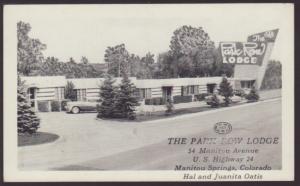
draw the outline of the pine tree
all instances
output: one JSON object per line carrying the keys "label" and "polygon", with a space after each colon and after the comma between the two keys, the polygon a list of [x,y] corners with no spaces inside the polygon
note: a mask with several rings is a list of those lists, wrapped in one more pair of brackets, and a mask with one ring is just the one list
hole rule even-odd
{"label": "pine tree", "polygon": [[18,114],[17,119],[18,129],[18,133],[27,133],[31,134],[36,132],[39,127],[40,121],[40,119],[38,118],[28,102],[26,96],[25,85],[24,87],[25,82],[23,80],[22,82],[20,78],[18,75],[18,79],[17,98],[17,112]]}
{"label": "pine tree", "polygon": [[117,91],[115,107],[115,116],[119,118],[123,118],[132,119],[132,120],[136,118],[135,112],[135,106],[139,105],[137,100],[134,96],[135,87],[128,77],[129,76],[125,73],[123,73],[123,77],[118,91]]}
{"label": "pine tree", "polygon": [[228,106],[230,102],[230,97],[234,96],[233,95],[233,89],[229,82],[228,81],[226,77],[223,77],[222,81],[219,86],[219,94],[223,96],[224,96],[225,106]]}
{"label": "pine tree", "polygon": [[100,118],[113,118],[114,116],[116,91],[116,89],[113,85],[114,81],[115,82],[109,74],[108,73],[105,77],[105,79],[102,86],[100,88],[100,100],[98,101],[102,102],[98,105],[97,106],[97,110],[98,114],[97,117]]}

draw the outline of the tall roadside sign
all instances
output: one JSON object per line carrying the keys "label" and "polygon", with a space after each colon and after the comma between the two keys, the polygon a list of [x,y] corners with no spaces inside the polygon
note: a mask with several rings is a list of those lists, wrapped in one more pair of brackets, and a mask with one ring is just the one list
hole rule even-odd
{"label": "tall roadside sign", "polygon": [[260,89],[264,76],[268,63],[268,61],[272,51],[276,37],[278,33],[278,29],[263,32],[251,35],[248,37],[247,42],[220,42],[220,47],[223,63],[231,64],[235,64],[234,71],[234,78],[237,80],[256,80],[256,88]]}
{"label": "tall roadside sign", "polygon": [[247,40],[249,42],[264,42],[266,45],[266,51],[264,56],[262,59],[262,63],[260,67],[258,68],[256,85],[258,89],[260,89],[268,64],[269,58],[270,56],[275,42],[279,29],[274,29],[276,30],[272,30],[255,34],[249,36]]}

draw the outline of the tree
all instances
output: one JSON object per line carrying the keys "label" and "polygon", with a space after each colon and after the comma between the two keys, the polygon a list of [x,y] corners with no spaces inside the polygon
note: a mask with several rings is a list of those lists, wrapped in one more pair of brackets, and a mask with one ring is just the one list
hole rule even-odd
{"label": "tree", "polygon": [[222,57],[219,47],[218,49],[214,49],[212,53],[213,55],[214,62],[212,66],[212,76],[220,76],[225,74],[227,77],[231,77],[233,75],[234,71],[234,64],[224,64],[222,60],[223,60]]}
{"label": "tree", "polygon": [[170,50],[173,57],[173,64],[176,71],[180,77],[186,77],[203,76],[209,73],[207,71],[199,73],[199,69],[206,69],[200,66],[202,65],[206,66],[209,58],[209,56],[212,60],[211,54],[214,47],[214,43],[210,39],[208,35],[202,28],[203,27],[196,28],[189,26],[185,25],[175,30],[171,39]]}
{"label": "tree", "polygon": [[138,55],[132,54],[131,54],[129,58],[129,73],[131,77],[138,77],[142,68],[141,61],[140,57]]}
{"label": "tree", "polygon": [[230,97],[234,96],[233,95],[233,89],[226,77],[223,77],[223,78],[219,86],[219,90],[218,90],[220,95],[224,96],[225,106],[228,106],[230,102]]}
{"label": "tree", "polygon": [[203,29],[202,27],[196,28],[189,26],[185,25],[175,30],[171,39],[171,43],[170,48],[172,52],[175,56],[190,55],[198,50],[202,51],[210,48],[214,48],[214,44],[210,39],[208,35]]}
{"label": "tree", "polygon": [[282,66],[280,62],[281,61],[271,60],[270,60],[267,67],[264,77],[261,87],[262,91],[264,89],[278,89],[282,87]]}
{"label": "tree", "polygon": [[259,95],[255,87],[256,86],[252,86],[251,90],[250,90],[249,94],[246,95],[246,100],[247,98],[248,102],[255,102],[259,100]]}
{"label": "tree", "polygon": [[81,63],[86,65],[87,64],[89,63],[88,59],[86,58],[88,57],[82,56],[81,61]]}
{"label": "tree", "polygon": [[154,72],[154,77],[157,78],[168,78],[177,77],[177,72],[175,66],[173,62],[173,57],[171,53],[172,52],[164,52],[159,54],[157,60],[157,67]]}
{"label": "tree", "polygon": [[136,97],[134,97],[134,94],[135,88],[133,84],[128,77],[129,76],[125,73],[124,72],[123,76],[119,89],[117,92],[116,96],[115,109],[116,109],[115,116],[118,118],[125,118],[130,119],[132,120],[136,118],[135,111],[135,106],[139,105],[138,104]]}
{"label": "tree", "polygon": [[65,98],[68,99],[72,100],[73,101],[77,100],[77,96],[75,90],[74,91],[75,86],[71,81],[67,81],[67,85],[65,87]]}
{"label": "tree", "polygon": [[66,62],[60,62],[58,58],[52,57],[47,57],[45,61],[40,64],[40,67],[37,73],[38,75],[45,76],[55,76],[59,75],[61,76],[65,76],[68,78],[90,78],[101,77],[103,76],[103,72],[99,70],[96,70],[92,64],[86,63],[88,64],[79,63],[75,63],[73,59],[71,57],[70,61]]}
{"label": "tree", "polygon": [[202,28],[203,27],[196,28],[189,26],[184,25],[174,31],[170,44],[170,51],[163,53],[158,56],[157,68],[154,73],[155,78],[187,77],[210,76],[213,71],[213,66],[215,62],[214,53],[214,43],[210,39],[208,35]]}
{"label": "tree", "polygon": [[31,31],[31,27],[29,23],[25,23],[21,21],[17,23],[17,41],[18,39],[17,48],[17,56],[18,72],[23,75],[28,76],[32,74],[33,72],[39,68],[39,64],[43,61],[43,55],[42,51],[46,49],[46,45],[40,42],[40,40],[31,38],[27,34]]}
{"label": "tree", "polygon": [[[143,58],[137,58],[141,60],[137,61],[136,62],[135,67],[136,73],[136,77],[139,79],[149,79],[153,78],[154,66],[154,54],[151,54],[149,51]],[[131,68],[132,68],[131,64],[130,67]]]}
{"label": "tree", "polygon": [[72,58],[74,57],[70,57],[69,60],[70,63],[76,63],[74,59]]}
{"label": "tree", "polygon": [[125,44],[121,44],[113,47],[108,47],[105,51],[104,61],[107,63],[108,63],[108,72],[109,74],[114,76],[115,77],[120,77],[122,73],[128,73],[124,71],[127,70],[131,71],[130,70],[128,66],[129,66],[129,54],[125,47]]}
{"label": "tree", "polygon": [[176,73],[178,77],[194,77],[195,75],[194,71],[195,67],[194,61],[193,57],[186,55],[184,55],[174,60],[177,64],[177,66],[175,66]]}
{"label": "tree", "polygon": [[113,118],[115,115],[115,105],[116,93],[116,89],[113,85],[115,81],[112,78],[108,73],[105,77],[105,79],[101,87],[100,88],[100,101],[99,99],[100,104],[97,105],[97,110],[98,114],[97,117],[100,118]]}
{"label": "tree", "polygon": [[38,118],[28,102],[26,96],[25,83],[23,80],[22,82],[19,76],[18,77],[17,97],[17,115],[18,113],[17,119],[18,129],[18,133],[27,133],[31,134],[36,132],[39,127],[40,121],[40,119]]}

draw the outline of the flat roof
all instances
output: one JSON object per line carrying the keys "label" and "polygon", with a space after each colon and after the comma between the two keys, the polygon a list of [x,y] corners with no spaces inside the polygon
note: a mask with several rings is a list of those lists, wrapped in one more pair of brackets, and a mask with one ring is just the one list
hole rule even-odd
{"label": "flat roof", "polygon": [[163,79],[147,79],[137,80],[136,86],[138,87],[136,88],[154,88],[172,86],[178,86],[197,85],[205,85],[211,83],[220,83],[222,79],[222,77],[200,77],[198,78],[181,78]]}
{"label": "flat roof", "polygon": [[29,86],[30,87],[46,88],[59,87],[65,87],[66,85],[66,80],[65,76],[22,76],[20,77],[22,81],[25,81],[25,85]]}
{"label": "flat roof", "polygon": [[[105,78],[80,78],[66,79],[65,76],[33,76],[31,77],[21,77],[22,80],[25,80],[25,84],[31,87],[45,88],[49,87],[65,87],[68,81],[71,81],[74,85],[76,89],[99,88],[102,84]],[[160,79],[136,79],[136,77],[130,77],[131,82],[138,88],[155,88],[173,86],[177,86],[200,85],[204,85],[208,84],[213,83],[219,84],[223,78],[219,76],[217,77],[206,77],[186,78],[182,78]],[[244,77],[245,78],[228,78],[229,81],[238,80],[252,80],[252,78],[248,78]],[[115,86],[121,83],[122,78],[115,78]]]}
{"label": "flat roof", "polygon": [[[74,78],[72,79],[66,79],[66,81],[70,81],[74,84],[75,88],[73,89],[78,89],[95,88],[99,88],[102,84],[104,80],[104,78]],[[114,78],[115,80],[115,85],[117,85],[121,83],[122,78]],[[135,77],[131,77],[128,79],[130,79],[132,83],[136,84],[137,80]]]}

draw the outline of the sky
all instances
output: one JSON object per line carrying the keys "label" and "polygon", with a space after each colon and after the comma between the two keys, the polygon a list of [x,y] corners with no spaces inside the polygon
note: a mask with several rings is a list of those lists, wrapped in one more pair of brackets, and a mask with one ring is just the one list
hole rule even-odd
{"label": "sky", "polygon": [[217,46],[219,41],[246,41],[248,35],[279,28],[279,32],[270,58],[284,62],[286,55],[290,55],[286,48],[290,47],[293,36],[293,26],[291,21],[293,14],[293,7],[289,4],[234,4],[218,4],[220,5],[204,4],[199,5],[193,4],[188,5],[24,5],[15,6],[11,5],[4,8],[4,17],[11,21],[15,22],[22,21],[30,23],[32,29],[29,35],[33,38],[38,38],[41,42],[46,44],[47,48],[44,52],[44,57],[53,56],[58,58],[62,61],[67,61],[71,56],[78,62],[82,56],[86,56],[91,63],[103,63],[105,50],[109,46],[113,46],[124,43],[128,52],[143,56],[148,52],[154,53],[156,58],[159,53],[168,51],[173,32],[178,28],[184,25],[189,25],[193,27],[201,27],[206,31]]}

